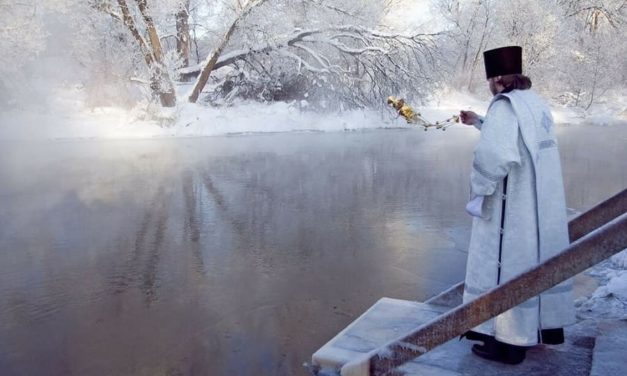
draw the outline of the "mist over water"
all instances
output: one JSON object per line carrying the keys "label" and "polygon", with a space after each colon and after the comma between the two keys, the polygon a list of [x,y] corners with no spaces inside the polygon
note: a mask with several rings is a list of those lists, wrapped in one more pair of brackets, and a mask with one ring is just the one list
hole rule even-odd
{"label": "mist over water", "polygon": [[[444,132],[400,130],[310,134],[287,134],[133,141],[14,142],[0,144],[4,154],[0,162],[0,371],[4,375],[108,375],[112,374],[163,375],[306,375],[302,365],[312,353],[382,296],[423,300],[463,279],[471,219],[462,210],[468,197],[468,178],[473,147],[479,132],[456,126]],[[562,127],[558,132],[569,208],[583,210],[627,186],[627,127]]]}

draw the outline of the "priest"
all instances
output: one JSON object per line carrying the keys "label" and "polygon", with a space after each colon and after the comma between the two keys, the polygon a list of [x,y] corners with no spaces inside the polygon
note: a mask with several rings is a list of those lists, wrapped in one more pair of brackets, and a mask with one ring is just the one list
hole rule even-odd
{"label": "priest", "polygon": [[[475,126],[481,134],[475,149],[470,179],[471,194],[466,210],[473,218],[465,281],[464,302],[469,301],[516,276],[562,251],[569,243],[566,208],[560,161],[552,116],[548,105],[532,88],[531,80],[522,73],[522,47],[509,46],[483,52],[489,88],[494,96],[484,118],[471,111],[461,111],[460,118],[464,124]],[[523,361],[527,350],[538,343],[559,344],[564,342],[563,327],[575,322],[571,280],[564,282],[476,327],[464,334],[467,339],[484,343],[472,346],[472,352],[480,357],[509,364],[517,364]]]}

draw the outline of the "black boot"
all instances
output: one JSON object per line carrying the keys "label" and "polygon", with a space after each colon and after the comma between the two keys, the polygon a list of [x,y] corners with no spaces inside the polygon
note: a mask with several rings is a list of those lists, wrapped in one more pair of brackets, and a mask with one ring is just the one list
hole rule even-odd
{"label": "black boot", "polygon": [[528,347],[511,345],[499,341],[491,337],[491,340],[486,341],[484,345],[473,345],[472,352],[476,355],[485,359],[501,362],[507,364],[513,364],[511,365],[519,364],[524,361]]}
{"label": "black boot", "polygon": [[539,332],[539,337],[538,342],[540,343],[552,345],[556,345],[564,343],[564,330],[561,328],[557,328],[555,329],[544,329]]}
{"label": "black boot", "polygon": [[472,341],[480,341],[485,343],[485,342],[495,338],[492,336],[470,330],[466,332],[460,336],[460,340],[465,338],[466,339]]}

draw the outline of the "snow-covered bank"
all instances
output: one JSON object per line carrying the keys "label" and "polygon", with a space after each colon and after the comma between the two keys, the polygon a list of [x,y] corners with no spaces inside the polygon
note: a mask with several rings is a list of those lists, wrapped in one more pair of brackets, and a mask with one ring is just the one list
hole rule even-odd
{"label": "snow-covered bank", "polygon": [[[247,133],[307,131],[323,132],[398,127],[409,127],[402,118],[397,117],[390,107],[380,112],[373,110],[354,110],[321,114],[306,110],[306,103],[290,103],[278,102],[270,104],[251,102],[241,103],[228,107],[212,107],[182,102],[174,109],[155,108],[144,104],[130,110],[108,107],[89,109],[79,100],[59,100],[54,109],[0,111],[0,139],[130,139],[141,138],[209,136]],[[610,104],[602,104],[585,113],[579,109],[563,107],[553,107],[557,124],[581,124],[610,125],[627,123],[627,97],[621,97]],[[484,114],[489,102],[469,94],[452,91],[443,94],[425,106],[414,106],[426,120],[433,122],[446,119],[462,110],[471,110]]]}
{"label": "snow-covered bank", "polygon": [[[594,104],[587,110],[580,107],[566,106],[553,103],[551,107],[555,122],[559,125],[594,125],[598,126],[617,125],[623,125],[627,124],[627,91],[615,91],[610,94],[607,94],[605,98]],[[441,117],[448,113],[463,110],[471,110],[481,114],[485,113],[489,104],[489,100],[481,98],[473,94],[451,90],[446,90],[438,95],[438,99],[433,100],[422,110],[427,115],[431,115],[437,117]]]}
{"label": "snow-covered bank", "polygon": [[586,271],[586,274],[596,279],[599,284],[599,286],[591,296],[579,298],[575,303],[577,310],[577,314],[580,319],[614,319],[627,320],[627,249],[620,253]]}
{"label": "snow-covered bank", "polygon": [[27,113],[14,111],[0,114],[0,139],[129,139],[142,138],[208,136],[243,133],[305,131],[335,131],[394,126],[381,115],[371,111],[348,111],[341,114],[318,114],[311,112],[301,111],[295,106],[285,103],[275,103],[270,105],[251,103],[225,108],[216,108],[187,103],[174,109],[152,111],[149,120],[146,110],[141,108],[128,111],[117,108],[100,108],[72,113]]}
{"label": "snow-covered bank", "polygon": [[558,124],[573,124],[596,125],[606,126],[611,125],[627,124],[627,91],[622,91],[616,91],[611,94],[608,94],[597,103],[592,105],[586,110],[580,107],[573,107],[554,105],[552,107],[553,114],[555,119]]}

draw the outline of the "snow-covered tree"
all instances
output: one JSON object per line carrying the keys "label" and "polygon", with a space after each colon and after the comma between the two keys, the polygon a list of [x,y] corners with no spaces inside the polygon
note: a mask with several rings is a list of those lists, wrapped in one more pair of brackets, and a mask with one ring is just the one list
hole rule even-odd
{"label": "snow-covered tree", "polygon": [[451,83],[455,86],[472,90],[476,76],[481,74],[481,69],[476,69],[482,59],[482,53],[492,41],[494,37],[495,21],[495,0],[438,0],[434,9],[445,19],[446,36],[442,41],[440,45],[449,65],[448,69],[453,72],[453,79]]}
{"label": "snow-covered tree", "polygon": [[447,21],[447,33],[440,46],[451,65],[450,69],[455,73],[449,83],[472,91],[479,90],[485,91],[483,83],[482,51],[491,48],[514,44],[522,46],[525,71],[535,83],[534,87],[538,88],[551,96],[586,108],[605,91],[624,84],[626,67],[624,57],[625,13],[627,9],[627,2],[623,0],[515,0],[504,2],[485,0],[436,0],[436,8]]}
{"label": "snow-covered tree", "polygon": [[43,30],[43,21],[41,15],[41,7],[37,1],[33,0],[27,0],[16,2],[4,0],[0,2],[0,50],[3,52],[0,55],[0,65],[5,73],[17,70],[20,66],[15,62],[31,60],[35,58],[38,52],[41,52],[45,47],[45,34]]}
{"label": "snow-covered tree", "polygon": [[177,5],[175,17],[176,17],[176,43],[177,47],[176,48],[180,58],[182,67],[187,67],[189,64],[191,45],[191,41],[189,21],[190,15],[190,0],[183,0]]}
{"label": "snow-covered tree", "polygon": [[223,96],[226,87],[229,96],[250,96],[255,92],[260,98],[305,99],[311,101],[333,103],[344,106],[369,106],[381,104],[388,95],[399,93],[417,99],[425,96],[432,85],[434,42],[436,36],[422,33],[404,34],[386,29],[379,24],[387,9],[384,2],[357,1],[348,5],[338,1],[321,1],[268,0],[245,2],[243,10],[239,12],[211,56],[203,66],[206,77],[201,76],[190,99],[195,101],[211,72],[226,66],[235,68],[217,93]]}
{"label": "snow-covered tree", "polygon": [[128,0],[95,0],[93,5],[99,10],[107,14],[124,25],[135,41],[149,71],[150,81],[149,85],[154,95],[158,97],[162,106],[171,107],[176,104],[176,96],[173,83],[170,77],[166,63],[165,55],[157,25],[153,17],[154,9],[148,0],[134,0],[130,7]]}
{"label": "snow-covered tree", "polygon": [[595,32],[606,27],[610,27],[618,30],[625,22],[625,17],[627,10],[627,1],[623,0],[559,0],[558,2],[564,11],[567,18],[574,17],[581,20],[584,28],[591,32]]}
{"label": "snow-covered tree", "polygon": [[252,10],[265,2],[265,0],[246,0],[243,3],[239,0],[236,3],[238,12],[222,38],[218,43],[218,45],[214,48],[204,64],[189,96],[189,102],[196,102],[199,96],[206,84],[210,74],[212,73],[219,58],[230,41],[239,24],[244,20]]}
{"label": "snow-covered tree", "polygon": [[46,35],[43,28],[42,8],[36,0],[26,0],[18,2],[0,0],[0,101],[7,102],[12,100],[10,93],[19,89],[20,83],[25,78],[20,73],[25,63],[35,60],[38,54],[45,49]]}
{"label": "snow-covered tree", "polygon": [[560,99],[567,103],[588,109],[594,102],[599,100],[608,90],[624,85],[627,78],[627,63],[624,57],[627,52],[627,48],[623,41],[626,30],[625,16],[627,11],[627,1],[605,0],[592,1],[574,0],[559,0],[564,17],[562,37],[562,45],[568,45],[556,57],[559,66],[555,75],[559,80],[559,88],[563,93]]}

